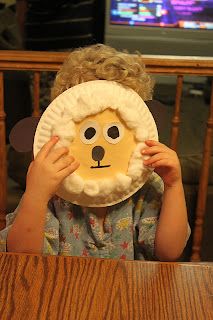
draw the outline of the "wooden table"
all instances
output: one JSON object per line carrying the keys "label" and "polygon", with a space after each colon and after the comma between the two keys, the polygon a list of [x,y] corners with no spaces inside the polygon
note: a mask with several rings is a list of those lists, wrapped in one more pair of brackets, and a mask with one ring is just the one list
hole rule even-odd
{"label": "wooden table", "polygon": [[81,320],[123,319],[150,320],[160,319],[179,320],[213,320],[213,265],[209,264],[183,263],[168,263],[110,260],[88,258],[43,256],[35,255],[0,253],[0,320],[37,320],[51,319],[64,320],[68,319]]}

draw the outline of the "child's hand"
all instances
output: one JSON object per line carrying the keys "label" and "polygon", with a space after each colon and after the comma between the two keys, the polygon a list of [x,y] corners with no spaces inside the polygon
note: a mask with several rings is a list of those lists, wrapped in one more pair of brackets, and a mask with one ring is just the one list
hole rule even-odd
{"label": "child's hand", "polygon": [[27,175],[26,188],[26,193],[35,199],[35,200],[48,202],[51,197],[55,194],[61,182],[78,168],[79,164],[72,156],[68,155],[68,148],[62,147],[55,149],[53,147],[58,141],[58,137],[52,137],[41,149],[34,160],[30,165]]}
{"label": "child's hand", "polygon": [[144,160],[144,165],[154,168],[154,171],[163,179],[165,186],[170,187],[171,187],[181,182],[182,178],[181,177],[181,169],[179,160],[177,155],[176,152],[163,144],[159,142],[151,140],[144,141],[148,147],[144,149],[141,151],[142,155],[148,155],[151,157],[147,160]]}

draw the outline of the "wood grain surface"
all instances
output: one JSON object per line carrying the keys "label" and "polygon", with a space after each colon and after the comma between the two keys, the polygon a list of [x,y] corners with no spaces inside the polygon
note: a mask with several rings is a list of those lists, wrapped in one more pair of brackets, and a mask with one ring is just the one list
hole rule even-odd
{"label": "wood grain surface", "polygon": [[69,257],[61,257],[18,254],[10,254],[0,253],[0,320],[22,320],[57,319],[61,320],[72,319],[76,320],[115,319],[137,319],[152,320],[156,319],[205,320],[213,320],[213,265],[209,264],[141,262],[137,261],[127,261],[104,259]]}

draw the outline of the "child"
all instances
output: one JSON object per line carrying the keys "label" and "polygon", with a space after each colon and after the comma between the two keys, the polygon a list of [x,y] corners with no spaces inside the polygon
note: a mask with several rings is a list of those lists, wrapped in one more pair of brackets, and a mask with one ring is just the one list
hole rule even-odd
{"label": "child", "polygon": [[[51,254],[58,255],[89,256],[106,258],[139,259],[158,259],[164,261],[173,261],[179,258],[184,248],[190,233],[187,220],[187,213],[182,182],[180,164],[176,153],[172,150],[159,142],[151,140],[146,141],[146,147],[140,153],[150,156],[143,164],[155,170],[141,189],[128,199],[110,207],[94,208],[87,208],[72,204],[54,195],[57,191],[61,182],[81,165],[69,153],[66,147],[54,148],[59,138],[54,136],[45,144],[29,167],[26,184],[26,190],[18,207],[15,212],[7,216],[7,227],[0,232],[1,244],[1,251]],[[145,101],[151,98],[153,86],[151,79],[146,73],[142,64],[140,56],[134,56],[119,52],[105,45],[96,45],[85,48],[74,50],[69,56],[58,73],[52,91],[53,99],[69,88],[83,82],[100,79],[115,81],[136,91]]]}

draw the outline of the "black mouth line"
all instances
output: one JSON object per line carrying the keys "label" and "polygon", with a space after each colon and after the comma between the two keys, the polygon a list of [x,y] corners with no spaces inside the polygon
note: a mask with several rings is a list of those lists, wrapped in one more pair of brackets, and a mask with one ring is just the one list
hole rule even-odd
{"label": "black mouth line", "polygon": [[100,165],[96,166],[91,166],[90,168],[94,169],[97,168],[104,168],[112,166],[110,165]]}
{"label": "black mouth line", "polygon": [[92,166],[90,167],[91,169],[102,168],[110,167],[112,165],[102,165],[100,164],[100,160],[97,160],[98,165],[96,166]]}

